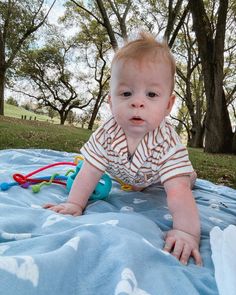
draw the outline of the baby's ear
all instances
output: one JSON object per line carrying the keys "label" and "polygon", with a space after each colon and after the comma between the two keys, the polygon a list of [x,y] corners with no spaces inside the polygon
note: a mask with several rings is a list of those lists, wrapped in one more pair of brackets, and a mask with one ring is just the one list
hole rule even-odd
{"label": "baby's ear", "polygon": [[176,96],[173,94],[169,97],[169,99],[166,111],[166,116],[170,114],[171,111],[175,101]]}

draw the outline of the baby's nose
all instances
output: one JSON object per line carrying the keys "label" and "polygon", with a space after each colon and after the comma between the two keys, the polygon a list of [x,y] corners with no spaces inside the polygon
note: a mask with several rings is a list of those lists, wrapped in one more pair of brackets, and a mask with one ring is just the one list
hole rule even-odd
{"label": "baby's nose", "polygon": [[139,98],[136,99],[135,99],[131,102],[131,106],[134,108],[143,108],[144,107],[144,103],[143,99]]}

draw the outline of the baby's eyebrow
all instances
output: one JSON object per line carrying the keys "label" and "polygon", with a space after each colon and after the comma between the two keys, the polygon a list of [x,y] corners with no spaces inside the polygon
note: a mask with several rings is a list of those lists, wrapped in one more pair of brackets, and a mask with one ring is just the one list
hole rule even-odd
{"label": "baby's eyebrow", "polygon": [[147,86],[152,87],[160,87],[161,86],[160,83],[154,82],[152,83],[151,83]]}
{"label": "baby's eyebrow", "polygon": [[129,85],[127,83],[123,82],[119,82],[118,85],[120,87],[128,87]]}

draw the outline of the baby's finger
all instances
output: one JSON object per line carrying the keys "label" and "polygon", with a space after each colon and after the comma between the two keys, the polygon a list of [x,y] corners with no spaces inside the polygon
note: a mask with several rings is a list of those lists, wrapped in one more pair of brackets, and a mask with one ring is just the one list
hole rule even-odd
{"label": "baby's finger", "polygon": [[64,215],[72,215],[72,212],[71,212],[64,208],[61,208],[56,212]]}
{"label": "baby's finger", "polygon": [[176,241],[172,238],[167,238],[165,241],[164,249],[163,250],[170,253],[172,250],[174,246],[175,242]]}
{"label": "baby's finger", "polygon": [[79,216],[83,213],[81,212],[72,210],[67,208],[68,209],[63,208],[59,210],[58,213],[65,215],[71,215],[77,217],[75,216]]}
{"label": "baby's finger", "polygon": [[56,205],[51,203],[47,203],[43,205],[43,208],[46,209],[50,208]]}
{"label": "baby's finger", "polygon": [[54,206],[56,205],[53,206],[48,209],[57,213],[61,213],[59,212],[64,209],[64,207],[59,205]]}
{"label": "baby's finger", "polygon": [[174,244],[174,248],[172,254],[174,256],[178,259],[180,259],[180,257],[182,253],[184,246],[183,242],[179,241],[176,241],[175,246]]}
{"label": "baby's finger", "polygon": [[196,264],[199,266],[203,266],[202,258],[201,257],[200,253],[198,249],[194,249],[192,252],[192,255],[195,260]]}
{"label": "baby's finger", "polygon": [[185,265],[187,265],[189,258],[191,255],[191,248],[186,244],[185,244],[180,258],[180,262]]}

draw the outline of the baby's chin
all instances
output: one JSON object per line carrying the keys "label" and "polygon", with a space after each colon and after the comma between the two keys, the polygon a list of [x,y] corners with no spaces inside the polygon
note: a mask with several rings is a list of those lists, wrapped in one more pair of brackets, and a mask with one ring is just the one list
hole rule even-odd
{"label": "baby's chin", "polygon": [[141,138],[145,136],[146,134],[150,132],[151,131],[143,126],[137,125],[139,126],[128,126],[128,127],[126,126],[122,127],[126,135],[130,137],[137,137]]}

